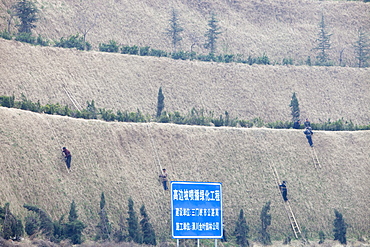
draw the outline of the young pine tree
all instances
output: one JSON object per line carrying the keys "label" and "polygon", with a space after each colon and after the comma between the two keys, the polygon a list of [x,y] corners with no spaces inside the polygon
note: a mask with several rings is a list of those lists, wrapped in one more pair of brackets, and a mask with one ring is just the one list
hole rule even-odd
{"label": "young pine tree", "polygon": [[261,221],[260,240],[262,244],[266,245],[270,245],[272,244],[269,233],[267,231],[268,226],[272,225],[271,224],[271,214],[269,214],[270,206],[271,202],[269,200],[263,207],[260,216]]}
{"label": "young pine tree", "polygon": [[316,57],[317,61],[316,60],[316,65],[322,66],[326,66],[330,65],[330,61],[329,56],[327,51],[331,49],[330,38],[331,34],[327,33],[326,26],[324,17],[323,13],[322,16],[321,20],[319,24],[319,32],[318,37],[316,41],[317,43],[317,47],[313,48],[318,51],[318,53]]}
{"label": "young pine tree", "polygon": [[32,29],[36,27],[33,23],[37,21],[38,19],[38,13],[39,11],[34,2],[33,2],[29,0],[21,0],[12,6],[15,11],[16,16],[20,19],[20,24],[17,25],[19,33],[31,33]]}
{"label": "young pine tree", "polygon": [[236,237],[236,242],[239,246],[244,247],[250,246],[249,245],[248,238],[249,228],[246,222],[246,218],[245,220],[243,209],[241,209],[240,212],[238,220],[237,220],[235,229],[234,234]]}
{"label": "young pine tree", "polygon": [[134,209],[134,203],[132,199],[130,197],[128,200],[128,213],[129,217],[127,218],[128,226],[128,230],[129,236],[131,240],[137,243],[142,243],[142,238],[141,233],[139,227],[138,218]]}
{"label": "young pine tree", "polygon": [[333,227],[334,236],[334,240],[338,240],[341,244],[345,244],[347,243],[346,238],[346,232],[347,226],[341,213],[340,213],[336,210],[334,210],[335,214],[335,218],[333,223],[334,229]]}
{"label": "young pine tree", "polygon": [[109,221],[107,213],[105,209],[105,198],[104,193],[103,191],[101,195],[100,206],[100,210],[99,215],[100,219],[98,224],[97,227],[97,232],[96,239],[101,239],[103,240],[110,239],[111,229],[112,231],[111,225]]}
{"label": "young pine tree", "polygon": [[357,62],[357,65],[359,68],[368,67],[369,65],[368,61],[370,57],[370,41],[368,35],[364,32],[362,28],[360,28],[358,34],[358,39],[354,45]]}
{"label": "young pine tree", "polygon": [[218,23],[218,19],[217,21],[215,14],[213,14],[212,13],[211,18],[208,22],[209,29],[207,31],[205,35],[206,39],[206,43],[205,41],[204,47],[209,50],[209,54],[212,55],[214,55],[216,51],[216,47],[218,36],[218,35],[222,33],[222,32],[218,31],[220,30],[220,28],[217,23]]}
{"label": "young pine tree", "polygon": [[140,209],[140,213],[143,218],[142,219],[140,222],[141,227],[143,236],[142,242],[145,244],[152,245],[157,245],[156,241],[156,237],[154,229],[152,225],[149,221],[149,217],[148,216],[144,205],[142,205]]}
{"label": "young pine tree", "polygon": [[293,122],[297,121],[300,117],[300,113],[299,104],[295,91],[292,96],[292,98],[289,106],[291,107],[291,111],[292,119]]}
{"label": "young pine tree", "polygon": [[160,117],[165,106],[164,102],[164,98],[165,98],[162,92],[162,88],[160,86],[158,93],[157,111],[156,117],[158,118]]}
{"label": "young pine tree", "polygon": [[64,236],[69,239],[71,240],[72,244],[80,244],[83,242],[82,233],[85,227],[85,226],[82,222],[78,220],[78,215],[75,202],[73,200],[70,207],[69,217],[68,218],[69,222],[65,224],[64,232]]}
{"label": "young pine tree", "polygon": [[75,204],[74,200],[73,200],[70,207],[69,218],[68,216],[69,222],[71,222],[77,220],[78,216],[76,208],[76,204]]}
{"label": "young pine tree", "polygon": [[170,37],[173,48],[173,52],[176,52],[179,44],[182,39],[181,34],[182,31],[184,30],[179,23],[178,12],[173,8],[172,7],[171,17],[169,20],[170,27],[167,29],[166,30],[166,34]]}

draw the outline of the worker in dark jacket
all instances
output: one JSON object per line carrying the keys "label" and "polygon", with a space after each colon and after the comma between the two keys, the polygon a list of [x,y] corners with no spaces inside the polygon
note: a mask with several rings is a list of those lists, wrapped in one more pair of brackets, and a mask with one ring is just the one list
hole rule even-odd
{"label": "worker in dark jacket", "polygon": [[293,127],[295,129],[300,129],[300,122],[301,124],[300,119],[298,119],[298,120],[294,122]]}
{"label": "worker in dark jacket", "polygon": [[72,156],[69,150],[65,147],[63,147],[62,151],[64,154],[64,156],[67,168],[70,169],[71,164],[71,160]]}
{"label": "worker in dark jacket", "polygon": [[305,132],[304,130],[304,134],[305,134],[307,139],[310,146],[313,147],[313,143],[312,138],[313,132],[311,127],[306,127]]}
{"label": "worker in dark jacket", "polygon": [[166,171],[166,169],[162,169],[162,173],[158,176],[161,178],[163,184],[164,190],[168,190],[167,181],[168,183],[168,175]]}
{"label": "worker in dark jacket", "polygon": [[288,201],[287,194],[287,192],[286,181],[282,181],[282,185],[281,183],[279,186],[283,199],[285,200],[283,201]]}
{"label": "worker in dark jacket", "polygon": [[309,121],[307,117],[304,123],[304,125],[307,129],[307,127],[311,127],[310,121]]}

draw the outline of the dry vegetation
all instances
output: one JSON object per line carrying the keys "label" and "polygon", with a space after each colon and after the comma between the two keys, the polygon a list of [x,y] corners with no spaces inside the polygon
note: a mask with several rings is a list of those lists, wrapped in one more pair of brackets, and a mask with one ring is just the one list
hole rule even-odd
{"label": "dry vegetation", "polygon": [[[0,114],[3,120],[0,125],[2,154],[1,159],[2,169],[0,201],[10,202],[13,211],[24,216],[23,202],[39,205],[50,213],[53,219],[58,219],[62,213],[67,213],[72,200],[76,201],[81,219],[90,225],[86,232],[89,236],[94,233],[93,226],[97,223],[100,193],[105,192],[109,215],[116,225],[120,213],[126,215],[128,196],[132,197],[138,209],[144,203],[160,238],[169,235],[169,195],[164,192],[157,178],[159,170],[158,158],[161,166],[168,169],[171,180],[198,181],[219,181],[223,182],[224,200],[224,218],[227,228],[231,232],[240,208],[244,208],[253,235],[256,235],[260,211],[265,202],[271,199],[273,220],[270,230],[272,235],[281,237],[290,232],[289,225],[274,179],[270,165],[274,165],[278,170],[280,178],[288,181],[290,202],[297,215],[298,222],[307,229],[309,236],[316,237],[318,231],[323,230],[330,235],[334,214],[332,209],[340,209],[349,225],[349,236],[368,235],[369,202],[368,192],[370,178],[368,173],[369,167],[370,131],[348,132],[316,132],[314,139],[322,165],[322,169],[315,169],[307,142],[301,130],[280,130],[200,127],[163,124],[108,123],[95,120],[77,120],[65,117],[44,115],[14,109],[0,108]],[[64,163],[60,158],[60,147],[66,145],[73,152],[72,171],[69,175],[66,171]]]}
{"label": "dry vegetation", "polygon": [[[72,200],[76,201],[81,220],[89,224],[85,232],[91,238],[98,220],[100,194],[104,191],[110,218],[116,226],[120,213],[126,216],[128,196],[132,196],[137,210],[144,203],[161,240],[170,236],[169,195],[164,192],[158,180],[159,166],[166,167],[172,180],[219,181],[223,183],[226,229],[231,232],[240,209],[244,209],[254,238],[258,227],[260,210],[267,201],[271,200],[273,222],[269,230],[272,236],[282,238],[290,232],[288,219],[283,208],[270,165],[275,165],[281,178],[288,181],[289,197],[299,223],[307,229],[309,237],[317,238],[320,230],[331,236],[334,209],[338,209],[350,225],[348,232],[352,238],[369,235],[370,139],[370,131],[344,132],[315,132],[314,141],[322,165],[322,169],[315,169],[307,142],[301,130],[286,130],[200,127],[165,124],[110,123],[94,120],[89,121],[39,114],[0,107],[0,203],[10,202],[12,211],[21,216],[27,215],[22,203],[36,204],[48,211],[55,220],[68,211]],[[165,98],[166,110],[185,113],[193,107],[214,111],[216,115],[227,110],[232,116],[247,120],[258,117],[268,121],[290,120],[289,104],[293,92],[297,92],[302,116],[317,122],[342,118],[358,124],[370,124],[370,70],[345,67],[267,66],[235,64],[220,64],[195,61],[178,61],[166,58],[144,57],[34,46],[0,39],[0,95],[14,95],[18,98],[23,93],[33,101],[72,105],[64,90],[68,89],[82,106],[87,101],[95,100],[97,107],[117,110],[142,111],[147,114],[155,114],[158,89],[162,86]],[[219,52],[259,56],[264,52],[276,62],[288,57],[303,61],[309,55],[313,56],[312,49],[321,13],[325,13],[332,36],[333,47],[332,56],[337,60],[339,51],[345,48],[345,60],[347,64],[353,63],[351,45],[356,38],[356,29],[362,26],[370,28],[369,15],[370,5],[362,2],[290,0],[240,1],[219,0],[143,1],[135,2],[123,0],[94,1],[38,1],[42,15],[36,32],[50,38],[58,39],[77,32],[75,20],[80,13],[91,19],[94,14],[99,14],[97,26],[87,36],[94,45],[113,39],[123,44],[148,46],[169,51],[169,40],[163,35],[171,7],[178,9],[185,29],[183,49],[188,50],[191,44],[191,35],[199,38],[201,45],[209,14],[213,11],[217,15],[224,32],[219,45]],[[61,158],[61,146],[67,146],[73,154],[72,171],[69,175]],[[0,4],[3,11],[15,1],[3,0]],[[4,29],[4,22],[0,22],[0,30]],[[199,45],[196,52],[204,52]]]}
{"label": "dry vegetation", "polygon": [[[88,1],[54,0],[46,1],[36,0],[41,11],[41,19],[35,32],[52,39],[57,39],[81,32],[77,26],[81,26],[81,19],[93,24],[96,15],[98,16],[96,25],[86,37],[96,47],[101,43],[106,43],[111,39],[123,44],[146,46],[164,50],[171,51],[170,41],[164,34],[172,8],[177,9],[184,29],[182,46],[182,50],[190,50],[190,46],[196,41],[196,52],[205,52],[201,45],[205,42],[204,34],[207,29],[207,22],[211,13],[216,13],[223,33],[219,40],[218,51],[222,53],[227,53],[260,56],[265,52],[275,61],[281,62],[283,58],[292,58],[297,61],[305,61],[308,55],[315,56],[312,50],[318,31],[318,24],[321,19],[321,13],[325,15],[328,29],[332,35],[333,49],[331,53],[332,59],[338,61],[340,51],[345,48],[344,55],[344,61],[348,64],[353,64],[353,43],[357,37],[357,31],[360,26],[368,30],[370,26],[369,17],[370,5],[360,1],[279,0],[258,0],[248,1],[226,0],[184,0],[178,1],[156,0],[143,0],[139,1],[119,0],[100,1],[96,0]],[[15,0],[2,0],[0,6],[3,10],[3,14]],[[4,19],[0,24],[0,31],[6,27],[6,23]]]}
{"label": "dry vegetation", "polygon": [[22,92],[35,103],[38,99],[43,105],[49,102],[67,104],[73,106],[63,88],[67,88],[81,105],[86,106],[86,101],[95,100],[97,107],[109,109],[135,111],[139,109],[146,114],[155,114],[158,90],[161,85],[165,98],[165,111],[186,113],[193,107],[214,111],[216,116],[227,110],[232,117],[248,120],[259,116],[266,121],[291,120],[289,104],[293,92],[297,92],[302,116],[308,117],[315,122],[340,119],[351,120],[358,124],[369,124],[370,94],[370,82],[369,69],[361,69],[344,67],[272,66],[233,64],[221,64],[193,61],[180,61],[164,58],[134,56],[96,52],[82,52],[74,50],[48,47],[36,47],[14,41],[0,40],[1,57],[0,70],[0,94],[10,95],[14,93],[18,98]]}

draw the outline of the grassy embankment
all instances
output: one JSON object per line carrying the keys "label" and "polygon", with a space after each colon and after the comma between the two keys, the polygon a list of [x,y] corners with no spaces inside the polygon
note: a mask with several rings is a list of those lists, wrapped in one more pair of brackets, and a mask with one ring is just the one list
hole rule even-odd
{"label": "grassy embankment", "polygon": [[[76,201],[81,219],[88,224],[87,235],[92,235],[97,222],[100,193],[105,192],[110,219],[117,225],[119,213],[126,214],[128,197],[132,196],[137,208],[144,203],[159,236],[169,236],[169,194],[164,193],[158,181],[159,164],[168,169],[171,180],[208,181],[219,181],[223,183],[224,197],[224,217],[227,229],[231,232],[240,209],[244,208],[253,237],[259,225],[259,214],[262,206],[271,199],[271,212],[273,219],[270,231],[273,237],[280,237],[290,232],[289,225],[274,179],[270,164],[277,168],[280,178],[288,181],[290,202],[299,222],[308,232],[310,237],[317,237],[318,231],[323,230],[330,236],[334,216],[333,209],[340,210],[351,227],[347,230],[349,236],[368,234],[368,189],[370,180],[366,172],[369,168],[369,131],[347,132],[316,132],[314,138],[316,149],[322,165],[322,169],[315,169],[308,145],[301,131],[289,130],[222,128],[152,124],[109,123],[93,120],[78,120],[65,117],[37,114],[14,109],[0,108],[2,117],[1,132],[2,167],[0,200],[4,202],[10,202],[12,210],[19,215],[26,215],[21,206],[25,203],[36,204],[48,211],[55,221],[63,213],[67,213],[72,200]],[[73,152],[72,172],[68,174],[60,157],[61,146],[67,146]]]}

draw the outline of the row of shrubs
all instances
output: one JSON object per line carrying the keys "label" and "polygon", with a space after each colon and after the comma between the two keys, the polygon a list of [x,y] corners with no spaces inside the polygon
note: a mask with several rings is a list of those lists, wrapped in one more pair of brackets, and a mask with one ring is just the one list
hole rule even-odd
{"label": "row of shrubs", "polygon": [[[182,60],[191,60],[208,61],[230,63],[232,62],[248,64],[250,65],[255,64],[262,64],[267,65],[272,64],[266,54],[264,54],[260,57],[254,57],[250,56],[245,60],[242,55],[224,54],[217,55],[213,54],[203,55],[205,54],[197,54],[194,52],[183,51],[173,52],[168,52],[161,50],[152,48],[148,46],[142,47],[137,46],[119,45],[115,40],[111,40],[107,43],[99,43],[99,51],[105,52],[109,52],[133,55],[147,56],[166,57]],[[0,37],[10,40],[14,38],[15,40],[41,46],[51,46],[65,48],[75,48],[79,50],[84,50],[88,51],[92,49],[91,44],[78,34],[70,36],[66,38],[63,37],[58,40],[51,41],[39,35],[36,37],[29,33],[23,33],[11,34],[5,30],[0,33]],[[293,60],[290,58],[284,58],[281,64],[286,65],[293,65]]]}
{"label": "row of shrubs", "polygon": [[[52,104],[41,105],[39,101],[35,103],[29,100],[22,93],[20,101],[16,101],[14,96],[0,96],[0,106],[25,110],[29,110],[33,112],[59,115],[77,118],[92,119],[99,119],[107,121],[130,122],[151,122],[170,123],[188,125],[215,126],[218,127],[224,126],[235,127],[244,127],[248,128],[255,127],[264,127],[278,129],[288,129],[293,128],[293,122],[287,121],[266,122],[260,118],[255,118],[251,120],[244,120],[230,117],[230,114],[226,111],[216,117],[213,111],[207,111],[203,109],[198,110],[193,107],[187,114],[183,115],[177,111],[173,113],[164,111],[161,113],[160,117],[156,118],[148,114],[143,114],[138,108],[136,112],[123,111],[119,110],[116,113],[111,110],[103,108],[96,108],[94,100],[87,102],[87,108],[80,110],[72,110],[67,105],[63,106],[58,103]],[[321,123],[311,123],[312,128],[316,130],[343,131],[370,130],[370,125],[356,125],[351,121],[347,121],[342,118],[336,121],[331,121],[329,118],[327,122]],[[303,124],[299,128],[304,129]]]}
{"label": "row of shrubs", "polygon": [[[279,64],[284,65],[294,65],[294,60],[291,58],[283,58],[281,62],[276,62],[278,61],[271,62],[266,53],[259,57],[248,56],[246,60],[242,54],[221,54],[217,55],[213,54],[198,54],[195,52],[184,51],[170,52],[152,48],[148,46],[143,46],[143,47],[135,45],[131,46],[125,45],[119,45],[115,40],[111,40],[107,43],[99,43],[99,51],[104,52],[127,54],[132,55],[147,56],[166,57],[178,60],[196,60],[208,62],[214,62],[231,63],[231,62],[247,64],[251,65],[256,64],[268,65],[272,64],[277,65]],[[23,33],[11,34],[5,30],[0,33],[0,37],[10,40],[14,38],[17,41],[29,43],[34,45],[51,46],[65,48],[75,48],[79,50],[84,50],[88,51],[92,49],[92,45],[78,34],[70,36],[66,38],[63,37],[58,40],[51,41],[44,38],[39,34],[37,38],[30,33]],[[304,64],[309,66],[313,66],[310,56],[308,56],[306,61],[301,61],[297,64]],[[325,64],[325,66],[331,66],[334,64]]]}
{"label": "row of shrubs", "polygon": [[35,45],[46,46],[51,46],[65,48],[75,48],[79,50],[85,50],[89,51],[92,47],[90,43],[85,41],[83,37],[82,36],[81,38],[79,34],[73,35],[71,35],[67,38],[62,37],[60,40],[55,40],[51,41],[41,36],[40,34],[36,37],[34,36],[30,33],[26,33],[22,32],[14,34],[10,33],[5,30],[1,32],[0,33],[0,37],[9,40],[15,39],[17,41],[23,42]]}
{"label": "row of shrubs", "polygon": [[[249,64],[270,64],[270,61],[266,54],[263,54],[263,56],[254,58],[254,57],[249,56],[248,59],[243,59],[241,55],[225,54],[216,55],[214,54],[202,55],[195,52],[182,51],[174,52],[167,52],[162,50],[154,49],[148,46],[142,47],[137,46],[119,45],[115,40],[110,40],[109,43],[99,43],[99,51],[105,52],[109,52],[133,55],[147,56],[166,57],[179,60],[194,60],[207,61],[222,62],[226,63],[235,62]],[[290,59],[284,59],[282,64],[292,64],[294,60]]]}

